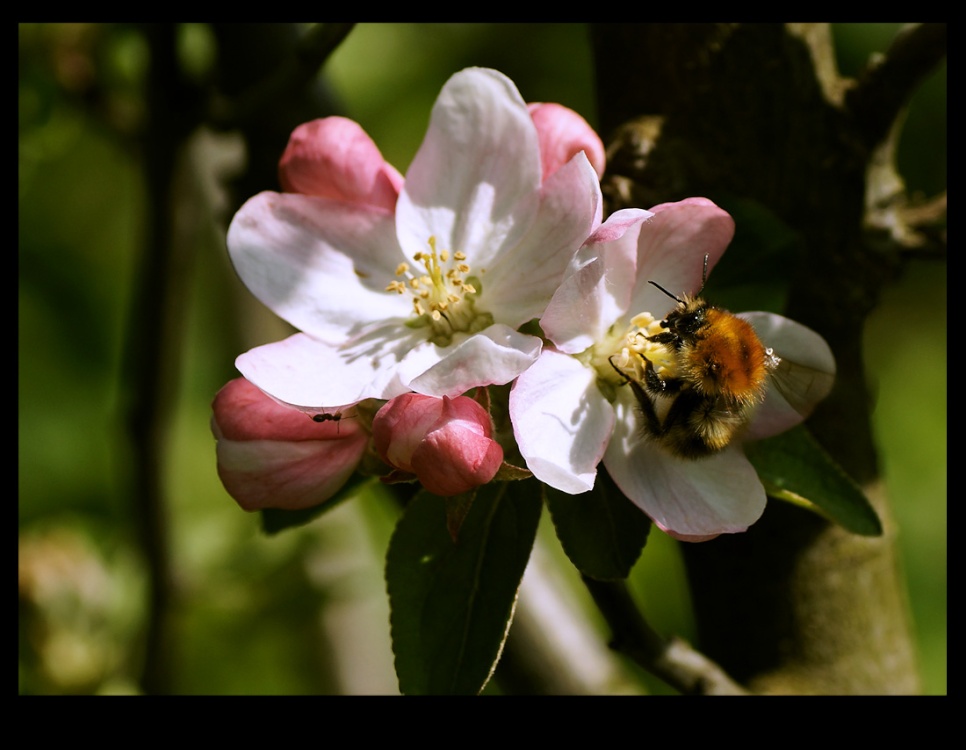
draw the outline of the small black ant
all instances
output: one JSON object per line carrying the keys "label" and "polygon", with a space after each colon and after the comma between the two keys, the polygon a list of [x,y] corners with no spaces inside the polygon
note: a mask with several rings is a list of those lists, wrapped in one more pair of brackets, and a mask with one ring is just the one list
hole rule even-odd
{"label": "small black ant", "polygon": [[323,412],[311,416],[312,420],[317,423],[323,423],[329,421],[335,422],[337,425],[337,434],[339,434],[339,424],[343,418],[349,419],[353,416],[345,417],[344,418],[342,412],[328,413]]}

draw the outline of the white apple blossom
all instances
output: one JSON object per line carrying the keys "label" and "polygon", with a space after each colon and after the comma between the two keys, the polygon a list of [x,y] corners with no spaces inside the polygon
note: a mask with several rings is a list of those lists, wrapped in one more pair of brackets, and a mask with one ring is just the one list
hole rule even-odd
{"label": "white apple blossom", "polygon": [[[588,125],[569,109],[563,119],[543,108],[539,116],[557,127],[540,127],[510,79],[494,70],[473,68],[454,74],[444,86],[432,110],[428,131],[403,181],[357,124],[339,117],[309,123],[295,132],[280,168],[283,187],[299,192],[264,192],[247,201],[232,220],[227,239],[231,260],[244,283],[264,304],[301,331],[281,341],[256,347],[236,359],[236,366],[247,379],[274,398],[311,414],[336,409],[368,398],[387,399],[411,391],[434,396],[456,396],[474,387],[510,382],[537,359],[543,342],[516,329],[541,315],[583,241],[600,224],[602,207],[597,168],[602,168],[603,146]],[[562,164],[552,172],[540,158],[547,153]]]}

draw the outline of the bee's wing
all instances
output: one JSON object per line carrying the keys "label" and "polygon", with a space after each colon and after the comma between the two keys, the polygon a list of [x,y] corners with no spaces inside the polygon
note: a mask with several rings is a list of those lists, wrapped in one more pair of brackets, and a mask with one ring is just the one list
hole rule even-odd
{"label": "bee's wing", "polygon": [[771,383],[786,402],[797,412],[804,417],[809,416],[819,402],[829,394],[834,383],[834,374],[805,365],[799,364],[786,358],[781,358],[777,365],[771,372]]}
{"label": "bee's wing", "polygon": [[799,424],[810,415],[818,403],[830,392],[834,381],[834,374],[782,358],[771,371],[764,401],[756,410],[746,430],[745,439],[756,440],[774,436]]}
{"label": "bee's wing", "polygon": [[753,325],[762,342],[773,349],[780,361],[776,362],[768,379],[768,387],[765,399],[754,414],[747,432],[748,439],[759,439],[776,435],[800,423],[832,389],[836,368],[834,357],[828,345],[820,335],[805,326],[779,315],[763,312],[749,312],[738,315]]}

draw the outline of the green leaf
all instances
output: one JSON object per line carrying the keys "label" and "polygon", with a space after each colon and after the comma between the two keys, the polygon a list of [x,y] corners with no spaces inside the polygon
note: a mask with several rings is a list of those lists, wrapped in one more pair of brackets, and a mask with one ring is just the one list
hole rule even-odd
{"label": "green leaf", "polygon": [[273,535],[290,528],[296,528],[306,524],[350,498],[356,495],[362,484],[373,479],[371,477],[355,473],[333,497],[318,505],[298,510],[288,510],[273,508],[264,509],[260,511],[262,532],[268,535]]}
{"label": "green leaf", "polygon": [[445,505],[447,520],[447,528],[451,537],[455,543],[458,540],[459,532],[463,522],[468,514],[476,495],[476,490],[468,492],[452,497],[447,498]]}
{"label": "green leaf", "polygon": [[745,451],[763,483],[769,495],[815,510],[853,533],[868,536],[877,536],[882,534],[881,522],[873,508],[858,486],[815,440],[803,425],[769,439],[745,444]]}
{"label": "green leaf", "polygon": [[480,488],[454,542],[447,529],[446,499],[421,491],[408,505],[390,541],[386,565],[386,579],[391,611],[390,621],[396,671],[403,694],[478,694],[489,680],[503,647],[516,600],[517,592],[534,542],[542,505],[538,482],[529,480],[503,483],[491,483]]}
{"label": "green leaf", "polygon": [[651,524],[650,519],[619,490],[607,473],[601,468],[592,491],[577,495],[570,495],[546,486],[545,497],[557,535],[566,554],[581,573],[599,580],[614,580],[626,578],[645,545]]}

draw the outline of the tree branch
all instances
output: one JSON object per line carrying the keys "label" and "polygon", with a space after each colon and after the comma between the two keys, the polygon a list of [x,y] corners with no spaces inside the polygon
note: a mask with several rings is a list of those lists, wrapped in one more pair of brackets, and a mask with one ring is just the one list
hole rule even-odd
{"label": "tree branch", "polygon": [[[781,263],[788,270],[786,315],[823,335],[837,360],[837,386],[808,422],[821,444],[866,491],[887,528],[882,538],[856,537],[802,510],[773,501],[750,531],[683,548],[702,650],[754,692],[838,694],[915,693],[919,686],[889,510],[881,485],[869,407],[871,401],[863,357],[864,324],[896,262],[867,241],[866,219],[870,163],[876,150],[868,148],[870,126],[901,105],[939,52],[923,40],[946,37],[944,29],[927,27],[896,43],[888,66],[874,74],[854,104],[863,113],[865,132],[831,92],[840,90],[834,80],[819,81],[818,70],[828,76],[835,66],[821,35],[773,24],[606,24],[593,27],[601,123],[610,137],[608,169],[602,184],[609,212],[629,206],[644,207],[701,194],[735,214],[754,206],[737,227],[753,234],[757,210],[779,221],[796,240],[783,245]],[[873,106],[873,92],[891,80],[900,90],[889,106]],[[744,259],[749,273],[759,270],[753,256]],[[736,243],[730,260],[742,263]],[[653,662],[656,646],[642,654]]]}
{"label": "tree branch", "polygon": [[856,130],[867,148],[871,150],[885,138],[904,107],[925,78],[945,58],[947,49],[947,25],[942,23],[912,25],[903,29],[883,56],[875,58],[861,76],[854,88],[846,93],[845,107],[852,115],[856,124]]}
{"label": "tree branch", "polygon": [[186,141],[200,120],[200,94],[182,78],[176,59],[175,28],[170,24],[147,24],[144,29],[151,56],[148,84],[148,115],[140,144],[143,150],[148,213],[144,237],[144,251],[132,301],[125,355],[126,416],[133,456],[132,502],[138,531],[148,570],[150,603],[141,684],[147,694],[165,694],[171,690],[173,641],[170,607],[174,592],[168,545],[169,532],[162,477],[168,427],[180,368],[185,293],[192,248],[176,236],[178,207],[175,197],[176,163]]}
{"label": "tree branch", "polygon": [[242,128],[253,119],[288,99],[300,97],[301,93],[317,75],[319,70],[329,56],[348,35],[354,26],[354,23],[326,23],[315,25],[297,42],[291,55],[285,57],[274,71],[234,99],[219,96],[213,98],[208,120],[215,127],[221,129]]}
{"label": "tree branch", "polygon": [[742,695],[748,692],[730,678],[719,666],[679,638],[664,639],[649,625],[637,607],[623,581],[605,582],[583,576],[584,582],[613,632],[612,647],[625,654],[636,663],[682,693],[690,695]]}

